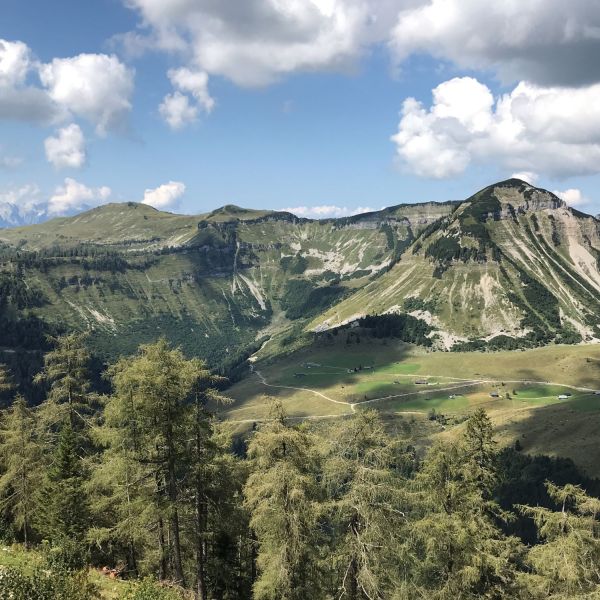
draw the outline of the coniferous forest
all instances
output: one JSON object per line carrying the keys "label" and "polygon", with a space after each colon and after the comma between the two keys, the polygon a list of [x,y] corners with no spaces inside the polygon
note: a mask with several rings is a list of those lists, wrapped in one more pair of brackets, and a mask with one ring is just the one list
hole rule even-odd
{"label": "coniferous forest", "polygon": [[137,354],[114,363],[105,373],[110,392],[101,396],[92,389],[88,374],[89,355],[81,335],[73,334],[55,339],[35,383],[45,391],[45,400],[35,407],[14,390],[8,370],[2,369],[1,387],[13,395],[11,406],[2,412],[0,435],[0,534],[4,545],[37,556],[34,567],[17,564],[0,569],[0,599],[88,599],[98,597],[98,589],[89,573],[104,568],[124,582],[117,597],[135,600],[188,598],[234,600],[481,598],[596,598],[600,592],[600,506],[598,481],[585,478],[569,460],[524,456],[518,447],[500,449],[494,441],[491,423],[483,408],[473,413],[455,438],[436,443],[423,453],[374,411],[360,411],[351,417],[327,424],[293,423],[274,400],[269,418],[241,437],[212,414],[224,402],[224,379],[211,373],[200,359],[189,360],[165,341],[139,347]]}

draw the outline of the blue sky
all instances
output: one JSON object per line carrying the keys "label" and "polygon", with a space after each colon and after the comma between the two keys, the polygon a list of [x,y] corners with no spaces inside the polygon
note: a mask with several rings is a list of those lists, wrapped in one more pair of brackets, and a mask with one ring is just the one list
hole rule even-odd
{"label": "blue sky", "polygon": [[[564,198],[586,212],[599,213],[600,117],[597,110],[587,110],[600,96],[596,66],[583,67],[575,74],[569,56],[595,50],[583,27],[600,18],[593,2],[575,2],[572,9],[551,0],[543,14],[516,15],[512,1],[497,13],[493,29],[502,29],[519,17],[534,32],[543,18],[552,35],[538,43],[547,44],[547,62],[523,40],[508,52],[502,35],[468,51],[469,35],[476,36],[477,19],[490,19],[472,1],[445,0],[464,13],[459,21],[444,21],[443,0],[392,2],[384,0],[303,0],[297,10],[283,11],[274,0],[248,0],[248,13],[220,11],[206,0],[54,0],[3,0],[0,39],[5,41],[5,65],[20,41],[28,58],[20,76],[11,62],[2,81],[2,48],[0,44],[0,166],[0,201],[52,203],[54,214],[105,201],[144,201],[169,210],[199,214],[227,203],[258,208],[291,208],[310,216],[318,206],[324,216],[406,202],[463,198],[489,183],[521,172],[542,187],[567,193]],[[32,110],[15,118],[15,106],[2,106],[3,84],[6,98],[27,90],[50,97],[52,116],[41,118]],[[169,96],[181,99],[191,114],[176,129],[170,126],[161,107]],[[178,69],[206,78],[206,85],[177,84],[168,72]],[[565,12],[582,30],[559,44]],[[83,105],[76,92],[83,85],[99,96]],[[55,58],[78,67],[72,72],[59,71]],[[219,41],[207,27],[207,21],[218,23]],[[429,37],[421,23],[431,24],[437,35]],[[53,154],[44,143],[49,138],[57,138]],[[86,66],[78,59],[82,54],[96,57]],[[112,86],[114,68],[116,94],[102,96]],[[562,116],[571,104],[582,109]],[[506,110],[500,111],[498,101],[504,94]],[[126,103],[110,109],[115,97]],[[556,19],[548,25],[548,10]],[[108,77],[99,85],[100,72]],[[71,126],[70,135],[59,133]]]}

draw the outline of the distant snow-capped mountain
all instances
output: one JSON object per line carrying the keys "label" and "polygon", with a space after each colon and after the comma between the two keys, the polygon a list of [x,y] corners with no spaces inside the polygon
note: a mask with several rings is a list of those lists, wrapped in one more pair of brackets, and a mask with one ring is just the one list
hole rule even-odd
{"label": "distant snow-capped mountain", "polygon": [[0,203],[0,228],[15,227],[25,225],[37,224],[48,219],[47,205],[44,203],[28,203],[19,205],[6,201]]}

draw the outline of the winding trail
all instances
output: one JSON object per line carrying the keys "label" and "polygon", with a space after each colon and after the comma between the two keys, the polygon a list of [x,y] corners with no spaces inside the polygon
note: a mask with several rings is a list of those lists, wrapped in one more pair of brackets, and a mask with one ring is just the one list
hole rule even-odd
{"label": "winding trail", "polygon": [[[436,379],[442,379],[457,383],[451,386],[434,388],[436,392],[450,392],[469,387],[473,387],[485,384],[497,385],[508,384],[548,385],[590,393],[596,393],[596,389],[548,381],[524,380],[469,379],[447,376],[420,374],[407,374],[385,373],[389,376],[414,378],[415,376]],[[308,392],[320,397],[329,402],[348,407],[352,413],[356,413],[356,407],[388,400],[432,393],[432,387],[428,386],[428,389],[389,395],[353,403],[334,399],[319,391],[305,387],[298,387],[272,384],[268,382],[262,373],[251,365],[251,370],[259,379],[262,385],[272,388]],[[289,418],[296,420],[314,420],[336,418],[347,416],[344,414],[313,415],[294,417]],[[253,419],[233,420],[237,423],[250,423],[268,420],[269,419]],[[425,411],[397,411],[403,414],[425,414]],[[322,367],[344,371],[348,370],[341,367],[326,365]],[[313,374],[335,374],[330,372],[317,372]]]}

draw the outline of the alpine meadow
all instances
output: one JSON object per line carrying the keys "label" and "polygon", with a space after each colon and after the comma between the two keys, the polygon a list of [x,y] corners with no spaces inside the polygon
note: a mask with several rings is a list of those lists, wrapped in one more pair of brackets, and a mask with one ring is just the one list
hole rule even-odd
{"label": "alpine meadow", "polygon": [[6,0],[0,10],[0,600],[591,600],[600,598],[600,283],[600,5],[594,0],[483,4],[480,0],[252,0],[90,0],[85,3]]}

